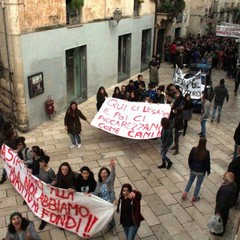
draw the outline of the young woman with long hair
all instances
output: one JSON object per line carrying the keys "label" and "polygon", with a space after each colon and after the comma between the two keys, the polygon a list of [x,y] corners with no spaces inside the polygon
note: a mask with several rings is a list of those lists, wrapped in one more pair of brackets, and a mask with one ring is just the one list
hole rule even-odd
{"label": "young woman with long hair", "polygon": [[97,92],[96,98],[97,102],[96,107],[97,107],[97,111],[99,111],[106,98],[108,97],[108,95],[104,87],[102,86],[100,87],[99,88]]}
{"label": "young woman with long hair", "polygon": [[135,190],[133,190],[131,185],[127,183],[123,185],[120,194],[117,208],[117,212],[120,213],[120,224],[122,225],[126,238],[126,240],[134,240],[141,222],[141,221],[145,220],[144,219],[141,213],[141,206],[140,202],[142,197],[142,195],[139,191]]}
{"label": "young woman with long hair", "polygon": [[39,236],[34,227],[34,226],[33,222],[29,221],[28,219],[24,218],[20,212],[16,211],[10,215],[10,222],[7,229],[7,233],[5,239],[6,240],[17,240],[21,239],[26,240],[41,240],[40,236]]}
{"label": "young woman with long hair", "polygon": [[68,162],[63,162],[60,166],[57,175],[56,182],[55,186],[61,188],[66,189],[70,191],[75,191],[75,175],[71,168],[71,167]]}
{"label": "young woman with long hair", "polygon": [[201,186],[202,183],[207,172],[207,175],[211,174],[210,173],[210,153],[206,148],[207,139],[203,137],[202,136],[199,140],[198,146],[192,148],[188,158],[188,163],[190,170],[190,176],[184,192],[181,199],[185,200],[190,189],[196,177],[197,177],[197,181],[192,200],[192,202],[195,202],[200,200],[199,194]]}
{"label": "young woman with long hair", "polygon": [[[94,194],[95,195],[111,203],[113,203],[115,200],[114,184],[115,180],[115,162],[112,158],[110,161],[111,172],[107,167],[102,167],[99,171],[98,175],[98,179],[96,188]],[[104,232],[105,233],[112,231],[113,235],[116,235],[115,218],[114,220],[114,216],[111,221],[109,223],[107,227]]]}
{"label": "young woman with long hair", "polygon": [[67,111],[66,112],[64,120],[65,129],[68,133],[71,139],[72,143],[73,144],[69,147],[72,148],[74,148],[76,144],[79,149],[81,146],[81,139],[80,135],[82,130],[80,119],[82,119],[88,123],[89,124],[90,124],[86,117],[84,116],[82,112],[78,109],[77,104],[75,101],[72,101]]}

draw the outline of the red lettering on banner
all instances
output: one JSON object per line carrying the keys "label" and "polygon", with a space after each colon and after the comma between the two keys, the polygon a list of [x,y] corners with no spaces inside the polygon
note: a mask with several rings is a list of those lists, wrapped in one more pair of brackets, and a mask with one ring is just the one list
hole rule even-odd
{"label": "red lettering on banner", "polygon": [[145,116],[139,115],[137,117],[136,115],[133,119],[134,121],[139,122],[144,122],[145,120]]}
{"label": "red lettering on banner", "polygon": [[73,192],[69,192],[63,189],[60,189],[50,186],[50,194],[54,194],[57,198],[58,197],[65,199],[69,199],[73,201],[74,199],[74,194]]}
{"label": "red lettering on banner", "polygon": [[94,216],[93,218],[93,215],[89,215],[88,221],[86,226],[84,230],[83,237],[88,237],[90,236],[89,233],[94,224],[97,222],[98,218]]}
{"label": "red lettering on banner", "polygon": [[128,131],[128,136],[132,138],[143,139],[147,138],[145,137],[152,138],[156,138],[161,136],[161,131],[155,132],[157,131],[151,132],[142,132]]}
{"label": "red lettering on banner", "polygon": [[15,168],[16,167],[13,167],[9,166],[10,171],[9,175],[9,179],[13,185],[20,193],[21,195],[25,189],[25,188],[21,181],[20,176],[20,171],[16,173]]}
{"label": "red lettering on banner", "polygon": [[114,108],[114,109],[121,110],[125,111],[127,107],[127,104],[123,103],[118,103],[117,99],[111,99],[108,101],[108,105]]}
{"label": "red lettering on banner", "polygon": [[108,126],[103,123],[99,123],[98,126],[98,127],[107,131],[115,133],[117,135],[120,130],[120,128],[115,128],[111,126]]}
{"label": "red lettering on banner", "polygon": [[117,112],[116,112],[113,117],[113,118],[117,118],[119,120],[127,120],[128,117],[127,116],[123,116],[121,113]]}
{"label": "red lettering on banner", "polygon": [[103,111],[104,114],[109,115],[109,108],[105,108]]}

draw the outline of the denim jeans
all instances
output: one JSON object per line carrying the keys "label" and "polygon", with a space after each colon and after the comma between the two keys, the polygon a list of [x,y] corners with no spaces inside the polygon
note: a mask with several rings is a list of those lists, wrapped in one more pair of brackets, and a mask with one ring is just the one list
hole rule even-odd
{"label": "denim jeans", "polygon": [[217,108],[218,108],[218,115],[217,120],[220,121],[221,113],[222,109],[222,105],[216,104],[214,101],[214,105],[212,115],[212,119],[215,119],[215,116]]}
{"label": "denim jeans", "polygon": [[167,148],[162,148],[161,146],[161,152],[162,160],[164,161],[171,162],[171,161],[166,155],[169,149],[169,147]]}
{"label": "denim jeans", "polygon": [[202,136],[206,136],[206,123],[207,119],[203,119],[202,121],[201,119],[201,132]]}
{"label": "denim jeans", "polygon": [[190,172],[190,176],[187,184],[185,190],[185,192],[189,192],[190,189],[196,177],[197,177],[197,180],[194,192],[194,197],[198,197],[198,195],[200,191],[201,185],[204,179],[205,175],[206,174],[199,175],[194,172],[191,170]]}
{"label": "denim jeans", "polygon": [[80,144],[81,144],[81,139],[79,134],[69,134],[70,137],[73,145]]}
{"label": "denim jeans", "polygon": [[134,240],[138,230],[138,227],[134,225],[135,226],[125,227],[123,225],[123,229],[126,237],[126,240]]}

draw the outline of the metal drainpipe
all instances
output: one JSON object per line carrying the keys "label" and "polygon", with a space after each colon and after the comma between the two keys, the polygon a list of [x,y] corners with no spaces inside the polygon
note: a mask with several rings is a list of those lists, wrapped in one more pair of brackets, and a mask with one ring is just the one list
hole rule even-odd
{"label": "metal drainpipe", "polygon": [[11,72],[11,66],[9,50],[8,41],[7,29],[6,20],[5,8],[4,1],[2,1],[3,16],[4,28],[5,38],[6,44],[7,60],[8,64],[9,78],[9,86],[11,97],[11,118],[15,121],[13,105],[13,99],[12,84],[13,80],[12,76],[13,72]]}

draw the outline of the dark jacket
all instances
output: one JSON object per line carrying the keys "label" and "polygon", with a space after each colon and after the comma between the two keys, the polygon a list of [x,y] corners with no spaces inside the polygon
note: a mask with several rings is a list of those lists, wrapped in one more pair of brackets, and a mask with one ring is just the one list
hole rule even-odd
{"label": "dark jacket", "polygon": [[166,148],[165,149],[170,147],[173,142],[173,136],[172,129],[170,128],[163,128],[162,131],[161,139],[162,143],[162,148]]}
{"label": "dark jacket", "polygon": [[240,145],[240,127],[237,127],[236,129],[233,137],[236,144],[239,145]]}
{"label": "dark jacket", "polygon": [[215,212],[220,214],[226,210],[229,209],[234,206],[235,202],[235,198],[237,190],[235,182],[229,183],[224,182],[220,187],[217,193],[216,198],[216,207]]}
{"label": "dark jacket", "polygon": [[94,192],[97,184],[94,178],[93,174],[88,176],[90,177],[86,180],[85,181],[80,173],[75,182],[75,188],[77,192],[85,192],[89,193]]}
{"label": "dark jacket", "polygon": [[193,103],[191,99],[188,101],[184,100],[183,107],[183,119],[186,120],[191,120],[193,111]]}
{"label": "dark jacket", "polygon": [[[135,198],[131,199],[127,199],[127,201],[131,201],[132,211],[132,219],[134,223],[135,226],[139,227],[142,220],[143,222],[144,218],[141,213],[141,206],[140,202],[142,197],[142,195],[139,191],[133,190],[133,191],[136,195],[135,194]],[[123,216],[122,213],[125,209],[124,209],[121,207],[122,203],[122,201],[126,201],[125,199],[120,198],[118,206],[118,208],[117,212],[118,212],[120,206],[120,224],[123,224],[124,220],[122,217]]]}
{"label": "dark jacket", "polygon": [[175,115],[174,125],[175,131],[176,132],[183,130],[184,127],[183,122],[183,115],[182,113],[180,114]]}
{"label": "dark jacket", "polygon": [[240,156],[236,157],[234,160],[233,159],[230,163],[228,167],[227,173],[228,172],[232,172],[234,175],[234,179],[237,185],[238,189],[240,189]]}
{"label": "dark jacket", "polygon": [[195,153],[197,150],[196,146],[191,149],[191,151],[188,158],[188,162],[189,168],[193,171],[202,173],[206,173],[210,174],[210,154],[208,150],[207,151],[206,157],[203,159],[199,159],[195,157]]}
{"label": "dark jacket", "polygon": [[87,119],[82,113],[79,109],[75,109],[77,110],[71,112],[70,109],[68,109],[65,115],[64,121],[64,125],[67,126],[68,130],[68,134],[80,134],[82,130],[81,125],[80,118],[86,121]]}
{"label": "dark jacket", "polygon": [[213,92],[212,95],[212,100],[215,96],[215,98],[214,102],[219,105],[223,105],[223,104],[225,97],[228,102],[229,96],[228,91],[226,87],[224,86],[226,85],[223,85],[219,84],[219,85],[215,87]]}

